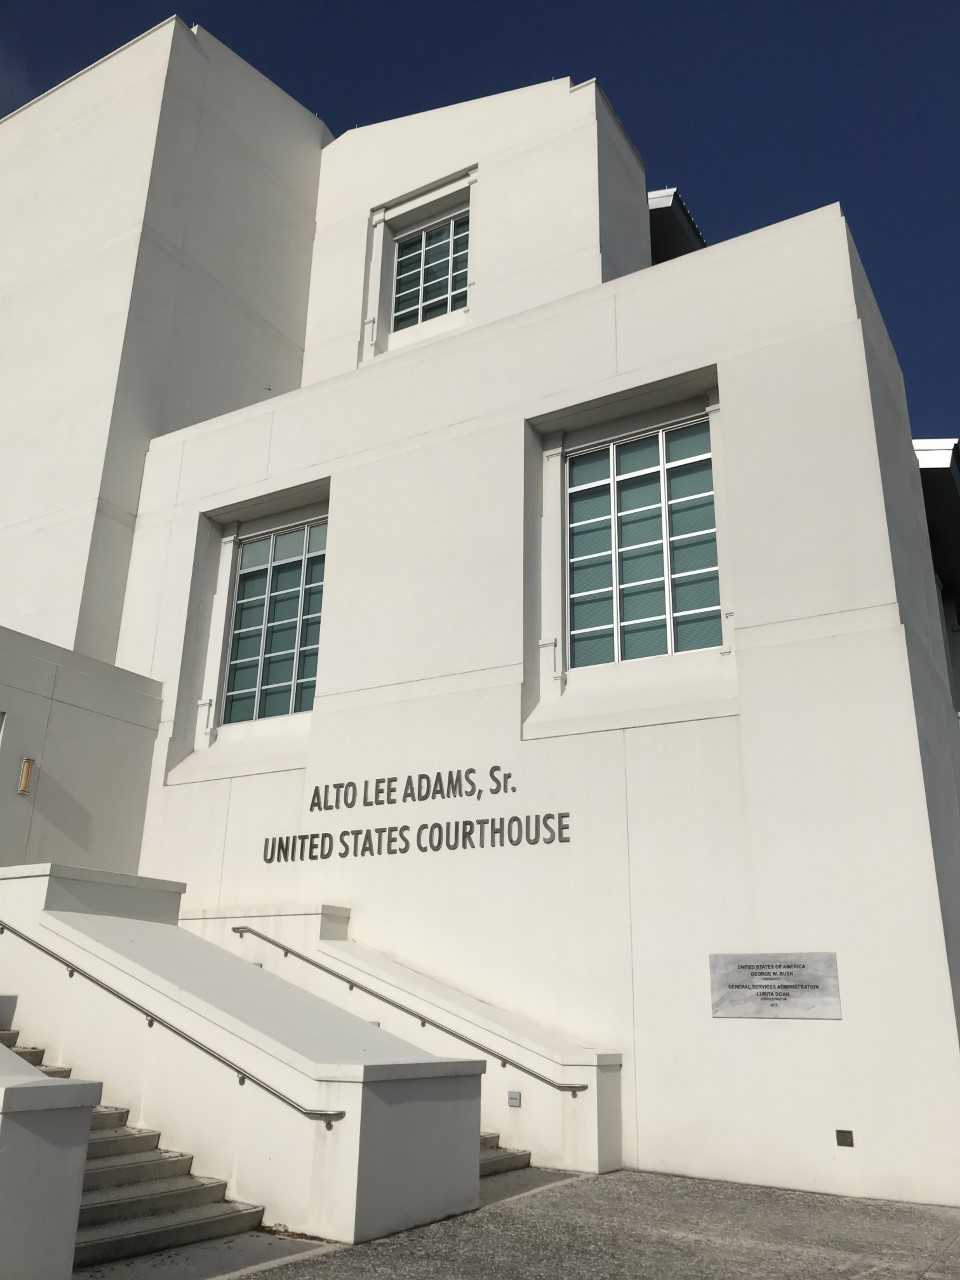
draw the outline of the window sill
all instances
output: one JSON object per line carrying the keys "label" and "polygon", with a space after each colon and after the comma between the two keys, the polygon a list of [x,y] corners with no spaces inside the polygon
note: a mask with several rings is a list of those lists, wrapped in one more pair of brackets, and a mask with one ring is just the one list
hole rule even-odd
{"label": "window sill", "polygon": [[522,738],[528,740],[738,715],[739,711],[736,660],[730,650],[716,649],[578,669],[568,673],[562,694],[547,691],[523,724]]}
{"label": "window sill", "polygon": [[391,332],[388,338],[385,354],[406,350],[434,338],[441,338],[459,330],[469,321],[469,306],[396,332]]}
{"label": "window sill", "polygon": [[265,720],[220,726],[215,740],[207,747],[193,752],[167,773],[166,785],[171,786],[225,778],[305,769],[309,749],[311,712],[302,712]]}

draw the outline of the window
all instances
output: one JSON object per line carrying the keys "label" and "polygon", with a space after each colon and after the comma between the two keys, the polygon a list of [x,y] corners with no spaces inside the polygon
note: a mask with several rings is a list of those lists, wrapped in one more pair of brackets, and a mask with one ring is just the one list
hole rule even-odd
{"label": "window", "polygon": [[709,424],[705,419],[569,454],[567,461],[569,664],[573,668],[719,646],[722,642]]}
{"label": "window", "polygon": [[223,722],[227,724],[310,710],[313,706],[323,590],[327,526],[325,521],[300,525],[241,541],[237,561],[233,619],[225,682]]}
{"label": "window", "polygon": [[396,243],[396,266],[393,299],[393,332],[398,331],[463,308],[467,302],[467,275],[469,228],[469,211],[462,210],[413,232],[399,236]]}

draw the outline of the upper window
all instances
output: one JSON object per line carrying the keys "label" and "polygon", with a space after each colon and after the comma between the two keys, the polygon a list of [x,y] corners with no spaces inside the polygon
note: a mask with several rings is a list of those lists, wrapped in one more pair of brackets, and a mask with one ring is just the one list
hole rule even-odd
{"label": "upper window", "polygon": [[419,230],[398,237],[396,244],[396,266],[393,299],[393,332],[398,331],[463,308],[467,302],[469,211],[462,210],[439,221],[433,222]]}
{"label": "upper window", "polygon": [[223,723],[232,723],[310,710],[313,706],[323,591],[327,526],[325,521],[288,528],[239,542],[232,629],[226,670]]}
{"label": "upper window", "polygon": [[709,423],[703,420],[572,453],[567,459],[569,659],[572,668],[719,646],[722,641]]}

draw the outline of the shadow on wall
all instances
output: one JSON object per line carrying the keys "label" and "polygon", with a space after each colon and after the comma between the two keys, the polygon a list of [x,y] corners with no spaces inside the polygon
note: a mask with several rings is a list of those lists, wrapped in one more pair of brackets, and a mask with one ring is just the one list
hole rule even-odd
{"label": "shadow on wall", "polygon": [[13,995],[0,995],[0,1030],[6,1030],[11,1029],[15,1013],[17,1002],[17,996]]}
{"label": "shadow on wall", "polygon": [[92,819],[90,811],[50,773],[41,772],[38,782],[34,804],[34,815],[52,826],[69,842],[81,850],[87,850],[91,847]]}

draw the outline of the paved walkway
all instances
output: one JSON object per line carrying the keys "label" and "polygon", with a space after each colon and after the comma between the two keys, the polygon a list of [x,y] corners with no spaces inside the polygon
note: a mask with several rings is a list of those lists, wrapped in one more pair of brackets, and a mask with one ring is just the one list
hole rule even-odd
{"label": "paved walkway", "polygon": [[259,1273],[263,1280],[678,1280],[960,1280],[960,1209],[834,1197],[650,1174],[623,1172],[606,1176],[566,1179],[492,1204],[474,1213],[376,1242],[279,1262]]}

